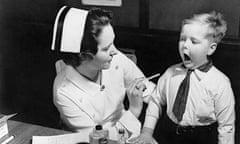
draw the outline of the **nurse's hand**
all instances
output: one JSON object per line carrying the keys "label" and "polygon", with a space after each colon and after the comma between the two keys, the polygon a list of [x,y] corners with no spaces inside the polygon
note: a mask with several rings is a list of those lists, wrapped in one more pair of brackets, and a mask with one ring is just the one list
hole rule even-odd
{"label": "nurse's hand", "polygon": [[131,140],[127,140],[132,144],[158,144],[156,140],[150,135],[141,133],[138,137],[130,139]]}
{"label": "nurse's hand", "polygon": [[142,131],[140,135],[138,137],[132,138],[129,140],[128,141],[132,144],[158,144],[156,140],[154,139],[152,135],[153,135],[154,130],[150,128],[143,127]]}
{"label": "nurse's hand", "polygon": [[142,96],[145,89],[146,89],[146,85],[143,82],[144,78],[138,78],[134,80],[128,88],[127,90],[127,94],[129,101],[129,109],[137,118],[140,114],[143,106],[143,100]]}

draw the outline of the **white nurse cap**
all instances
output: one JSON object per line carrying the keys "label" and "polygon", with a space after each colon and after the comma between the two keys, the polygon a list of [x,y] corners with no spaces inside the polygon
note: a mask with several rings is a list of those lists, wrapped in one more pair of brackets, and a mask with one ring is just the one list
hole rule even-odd
{"label": "white nurse cap", "polygon": [[80,49],[83,36],[84,32],[85,24],[88,12],[87,10],[78,9],[76,8],[72,8],[65,6],[63,6],[58,12],[58,13],[55,20],[54,27],[52,43],[51,48],[53,50],[58,50],[61,52],[80,53]]}

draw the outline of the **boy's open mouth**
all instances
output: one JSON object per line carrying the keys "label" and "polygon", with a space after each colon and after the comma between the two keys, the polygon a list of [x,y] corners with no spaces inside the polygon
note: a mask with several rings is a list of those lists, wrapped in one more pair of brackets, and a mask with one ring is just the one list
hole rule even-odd
{"label": "boy's open mouth", "polygon": [[189,57],[190,56],[184,53],[184,61],[190,61],[192,59]]}

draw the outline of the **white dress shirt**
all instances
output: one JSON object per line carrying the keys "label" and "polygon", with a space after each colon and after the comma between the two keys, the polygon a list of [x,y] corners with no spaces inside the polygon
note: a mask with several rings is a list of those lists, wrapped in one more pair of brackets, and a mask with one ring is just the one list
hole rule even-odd
{"label": "white dress shirt", "polygon": [[[215,67],[213,65],[207,73],[198,70],[194,70],[190,76],[190,85],[187,103],[183,118],[179,125],[188,126],[197,126],[208,125],[213,123],[217,121],[219,125],[218,128],[218,144],[234,144],[235,119],[235,115],[234,104],[235,104],[234,97],[230,82],[227,76],[226,76]],[[180,84],[184,78],[186,74],[187,70],[182,67],[182,64],[178,64],[172,66],[163,74],[159,80],[156,88],[153,95],[153,99],[149,103],[145,120],[144,127],[154,128],[160,113],[161,115],[161,106],[167,105],[167,114],[170,119],[177,124],[178,122],[174,115],[172,111],[177,92]]]}
{"label": "white dress shirt", "polygon": [[[126,89],[134,79],[144,77],[143,73],[139,69],[134,63],[120,52],[114,56],[111,65],[109,69],[102,71],[102,86],[96,83],[89,80],[83,76],[78,73],[72,66],[67,65],[61,70],[58,69],[59,73],[58,73],[54,82],[54,105],[58,108],[61,117],[64,122],[73,130],[82,133],[86,137],[85,141],[88,141],[88,137],[94,126],[98,124],[102,124],[104,128],[109,129],[110,139],[117,139],[118,129],[120,128],[124,128],[134,136],[138,135],[140,132],[141,125],[137,118],[129,111],[124,110],[123,104],[123,100],[125,96]],[[155,84],[147,82],[148,88],[145,93],[146,102],[148,98],[146,95],[152,90]]]}

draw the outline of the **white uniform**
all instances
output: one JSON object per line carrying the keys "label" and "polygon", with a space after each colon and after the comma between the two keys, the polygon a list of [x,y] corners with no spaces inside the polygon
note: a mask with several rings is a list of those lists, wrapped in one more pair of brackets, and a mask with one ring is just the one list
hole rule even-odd
{"label": "white uniform", "polygon": [[[234,144],[234,134],[235,128],[234,124],[235,120],[235,115],[234,104],[235,104],[233,92],[228,78],[214,66],[207,72],[202,72],[196,69],[190,76],[190,86],[188,98],[184,115],[182,121],[178,124],[186,126],[195,126],[208,125],[212,123],[217,121],[219,123],[218,130],[219,134],[218,136],[219,144]],[[174,115],[172,111],[178,88],[185,76],[187,71],[182,66],[182,64],[177,64],[167,69],[163,76],[159,79],[158,84],[154,93],[154,97],[153,101],[149,102],[149,107],[147,111],[145,122],[144,126],[150,128],[154,128],[156,122],[159,116],[159,113],[162,105],[167,105],[167,114],[170,119],[177,124],[178,122]]]}
{"label": "white uniform", "polygon": [[[54,82],[54,104],[58,109],[60,113],[62,119],[72,130],[77,131],[83,134],[88,139],[89,132],[91,132],[94,126],[98,124],[103,124],[103,127],[109,129],[111,139],[116,139],[117,137],[118,128],[124,128],[130,132],[132,136],[137,135],[140,133],[141,124],[135,116],[129,111],[124,110],[123,105],[123,101],[125,94],[126,89],[129,85],[135,78],[139,78],[144,76],[143,74],[135,64],[123,54],[119,52],[118,54],[114,56],[111,65],[109,69],[102,71],[102,86],[87,79],[79,74],[72,66],[66,65],[64,69],[59,72]],[[153,90],[154,84],[148,83],[147,85],[149,86],[145,93],[150,93],[149,91]],[[145,100],[149,98],[146,95]]]}

